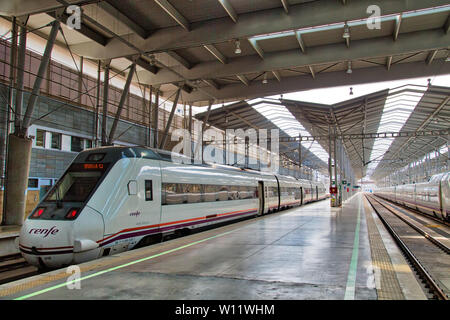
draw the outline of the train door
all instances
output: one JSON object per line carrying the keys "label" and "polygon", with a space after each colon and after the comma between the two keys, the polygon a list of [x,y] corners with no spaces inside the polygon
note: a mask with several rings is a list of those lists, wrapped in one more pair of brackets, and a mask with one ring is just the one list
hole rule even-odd
{"label": "train door", "polygon": [[280,184],[279,180],[277,176],[275,176],[277,182],[278,200],[278,205],[276,211],[280,210],[281,200],[281,191]]}
{"label": "train door", "polygon": [[442,196],[442,191],[443,193],[442,186],[442,180],[439,181],[438,196],[439,206],[441,218],[445,220],[446,212],[444,212],[445,209],[443,205],[443,200],[444,200]]}
{"label": "train door", "polygon": [[303,187],[300,187],[301,201],[301,203],[299,204],[303,205]]}
{"label": "train door", "polygon": [[263,215],[265,210],[265,203],[264,198],[265,200],[265,195],[264,182],[262,181],[258,181],[258,192],[259,204],[259,208],[258,215]]}
{"label": "train door", "polygon": [[318,186],[316,186],[316,201],[319,199]]}

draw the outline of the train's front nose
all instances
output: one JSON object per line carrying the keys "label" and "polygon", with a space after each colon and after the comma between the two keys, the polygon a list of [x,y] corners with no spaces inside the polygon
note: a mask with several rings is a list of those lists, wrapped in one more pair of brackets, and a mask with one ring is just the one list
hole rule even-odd
{"label": "train's front nose", "polygon": [[[100,254],[101,249],[98,244],[98,240],[102,239],[104,229],[102,216],[87,205],[82,210],[68,206],[57,208],[51,204],[49,206],[36,208],[32,214],[25,222],[21,229],[19,240],[19,247],[22,254],[27,261],[31,264],[39,267],[56,268],[63,267],[72,264],[80,263],[97,258]],[[67,212],[63,221],[57,211],[62,211]]]}
{"label": "train's front nose", "polygon": [[55,268],[70,264],[73,259],[73,225],[74,221],[60,221],[27,219],[21,229],[19,240],[19,248],[24,258],[31,264],[40,267]]}

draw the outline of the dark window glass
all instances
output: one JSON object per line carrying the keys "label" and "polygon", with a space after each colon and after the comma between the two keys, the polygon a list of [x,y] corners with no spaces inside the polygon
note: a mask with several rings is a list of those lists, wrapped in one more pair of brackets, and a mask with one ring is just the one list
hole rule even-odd
{"label": "dark window glass", "polygon": [[38,188],[38,184],[39,180],[38,179],[30,178],[32,179],[28,179],[28,188]]}
{"label": "dark window glass", "polygon": [[54,149],[61,149],[61,134],[57,133],[51,133],[51,148]]}
{"label": "dark window glass", "polygon": [[82,138],[72,136],[71,139],[71,151],[76,152],[81,152],[83,149],[83,142],[84,142]]}
{"label": "dark window glass", "polygon": [[231,186],[209,185],[192,184],[168,183],[163,183],[162,200],[162,205],[189,203],[209,202],[233,200],[246,199],[251,199],[256,198],[257,187],[249,186]]}
{"label": "dark window glass", "polygon": [[204,188],[204,201],[206,202],[210,202],[217,201],[218,199],[218,186],[214,185],[205,185]]}
{"label": "dark window glass", "polygon": [[82,202],[86,201],[88,197],[97,184],[101,177],[104,172],[98,171],[82,171],[84,172],[76,171],[69,171],[59,180],[57,185],[50,192],[45,200],[46,201],[78,202]]}
{"label": "dark window glass", "polygon": [[92,140],[85,140],[85,148],[87,149],[92,148]]}
{"label": "dark window glass", "polygon": [[37,129],[36,134],[36,146],[41,147],[45,147],[45,131],[43,130]]}
{"label": "dark window glass", "polygon": [[89,154],[86,160],[87,161],[97,162],[100,161],[105,157],[105,153],[92,153],[94,154]]}
{"label": "dark window glass", "polygon": [[153,199],[153,193],[152,184],[152,180],[145,180],[145,200],[148,201],[152,201]]}

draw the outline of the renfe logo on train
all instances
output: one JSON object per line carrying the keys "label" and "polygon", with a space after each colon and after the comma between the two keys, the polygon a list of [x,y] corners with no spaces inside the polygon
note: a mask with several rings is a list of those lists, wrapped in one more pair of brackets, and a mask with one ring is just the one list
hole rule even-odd
{"label": "renfe logo on train", "polygon": [[56,228],[56,226],[54,226],[49,229],[40,229],[32,228],[29,232],[29,234],[40,234],[44,235],[44,239],[45,238],[50,234],[50,235],[54,235],[59,232],[59,229]]}

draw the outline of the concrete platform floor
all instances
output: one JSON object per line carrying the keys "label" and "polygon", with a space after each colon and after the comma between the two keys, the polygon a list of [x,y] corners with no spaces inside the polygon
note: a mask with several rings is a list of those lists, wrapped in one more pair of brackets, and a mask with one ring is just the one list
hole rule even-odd
{"label": "concrete platform floor", "polygon": [[65,283],[70,274],[63,269],[0,286],[0,299],[26,298],[31,299],[167,299],[175,300],[201,299],[294,299],[299,300],[320,299],[346,299],[375,300],[377,296],[362,195],[358,194],[348,201],[342,209],[330,208],[329,199],[274,214],[229,225],[113,256],[82,264],[79,290],[73,283],[70,290]]}

